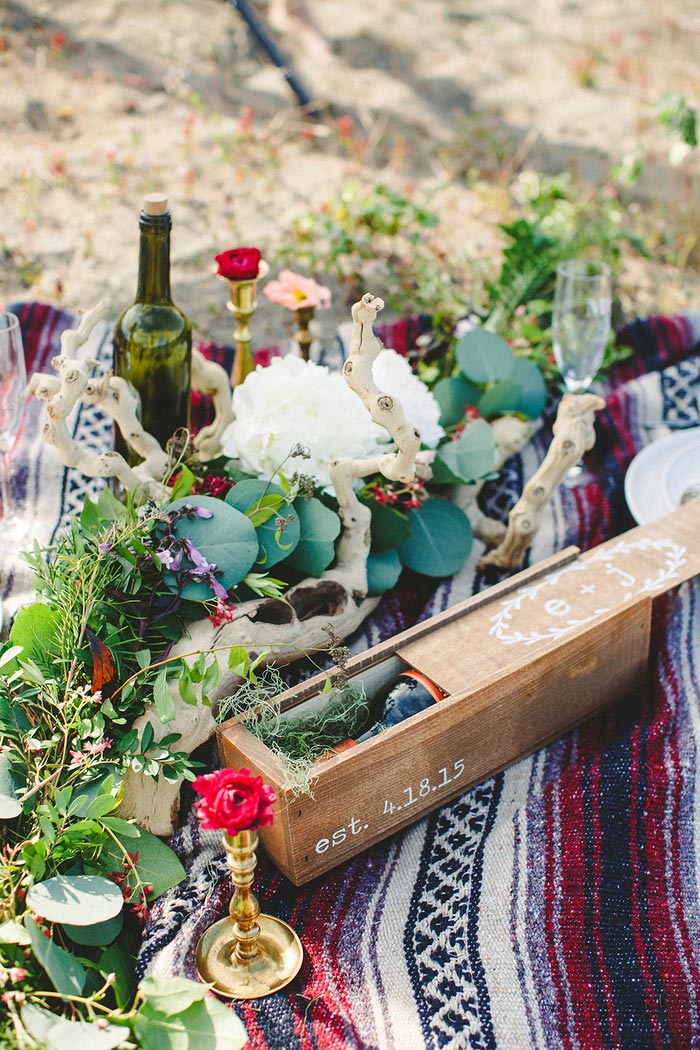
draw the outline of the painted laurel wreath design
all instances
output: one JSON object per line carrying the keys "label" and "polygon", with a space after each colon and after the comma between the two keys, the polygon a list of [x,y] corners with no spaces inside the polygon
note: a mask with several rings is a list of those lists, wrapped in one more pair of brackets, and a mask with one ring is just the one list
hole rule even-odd
{"label": "painted laurel wreath design", "polygon": [[[622,600],[628,601],[643,594],[653,593],[669,581],[677,577],[679,568],[685,563],[686,548],[670,540],[664,539],[641,539],[636,541],[620,540],[614,547],[596,550],[585,559],[574,562],[529,586],[523,588],[501,603],[501,609],[493,618],[489,633],[505,644],[518,644],[529,645],[562,637],[578,627],[593,621],[608,611],[607,607],[596,608],[590,614],[577,618],[571,618],[541,630],[524,632],[511,629],[513,617],[526,603],[542,598],[556,586],[561,578],[572,573],[585,572],[591,565],[603,565],[606,574],[619,576],[620,585],[627,588]],[[654,576],[638,581],[635,576],[615,564],[617,558],[649,549],[665,552],[664,561]],[[548,604],[545,599],[543,608]]]}

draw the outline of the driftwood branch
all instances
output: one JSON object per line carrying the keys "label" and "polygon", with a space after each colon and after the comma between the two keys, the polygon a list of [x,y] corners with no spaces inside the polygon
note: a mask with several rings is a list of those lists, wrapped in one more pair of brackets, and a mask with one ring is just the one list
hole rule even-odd
{"label": "driftwood branch", "polygon": [[606,405],[603,399],[593,394],[567,394],[561,400],[553,428],[553,438],[543,462],[526,484],[521,497],[511,510],[505,536],[499,546],[485,555],[480,562],[480,566],[493,565],[504,568],[515,569],[520,567],[552,494],[571,467],[581,460],[584,453],[592,448],[595,442],[594,414]]}

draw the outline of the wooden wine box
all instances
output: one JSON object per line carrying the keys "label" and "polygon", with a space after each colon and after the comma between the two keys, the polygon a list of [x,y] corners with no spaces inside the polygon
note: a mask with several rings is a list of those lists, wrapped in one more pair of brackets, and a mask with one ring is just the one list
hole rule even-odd
{"label": "wooden wine box", "polygon": [[[311,795],[296,796],[285,784],[284,770],[275,755],[234,718],[219,727],[221,761],[232,767],[248,766],[272,785],[278,796],[274,824],[259,831],[263,847],[286,876],[299,886],[407,825],[551,741],[640,685],[647,674],[652,599],[700,573],[700,500],[646,526],[636,528],[581,555],[575,546],[514,576],[351,659],[347,668],[353,682],[361,682],[370,697],[407,668],[417,669],[438,684],[446,695],[443,700],[356,746],[318,763]],[[327,676],[320,675],[280,695],[279,704],[288,717],[327,702],[321,691]]]}

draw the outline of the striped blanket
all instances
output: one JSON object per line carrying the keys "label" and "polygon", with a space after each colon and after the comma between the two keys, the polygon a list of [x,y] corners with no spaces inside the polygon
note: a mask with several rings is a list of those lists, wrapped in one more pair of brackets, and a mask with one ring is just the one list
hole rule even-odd
{"label": "striped blanket", "polygon": [[[275,1050],[420,1050],[426,1048],[623,1048],[700,1046],[700,812],[697,804],[700,730],[700,584],[697,579],[655,603],[651,663],[647,687],[577,730],[308,886],[297,890],[261,856],[256,886],[263,910],[287,919],[300,934],[306,953],[303,969],[290,989],[265,1000],[236,1006],[255,1048]],[[631,459],[642,446],[674,429],[700,425],[700,315],[634,322],[619,333],[635,354],[609,377],[596,448],[587,460],[598,481],[585,489],[559,490],[533,543],[531,563],[573,542],[586,549],[632,526],[623,498],[623,477]],[[218,838],[189,819],[171,842],[188,869],[188,879],[157,902],[146,930],[139,965],[141,973],[194,975],[193,948],[206,925],[226,912],[230,891]],[[42,539],[49,538],[91,486],[57,469],[53,452],[39,445],[37,406],[29,406],[18,447],[17,495],[24,498]],[[401,588],[387,597],[351,644],[356,651],[485,587],[476,565],[483,548],[477,543],[470,560],[457,576],[423,592]],[[511,460],[483,494],[486,511],[502,518],[545,453],[552,432],[546,425],[522,455]],[[29,360],[43,369],[71,317],[37,304],[20,308]],[[75,432],[100,448],[110,429],[93,409],[80,409]],[[18,601],[29,584],[14,563],[0,570],[3,597]],[[403,324],[384,331],[386,343],[408,343],[416,327]],[[106,360],[109,333],[96,331],[89,353]]]}

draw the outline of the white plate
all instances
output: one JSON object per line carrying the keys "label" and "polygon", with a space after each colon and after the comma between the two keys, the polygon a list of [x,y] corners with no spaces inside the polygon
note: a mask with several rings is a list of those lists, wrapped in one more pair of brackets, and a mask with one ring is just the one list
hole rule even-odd
{"label": "white plate", "polygon": [[625,497],[630,511],[638,524],[645,524],[677,509],[684,491],[691,485],[700,485],[700,427],[674,433],[647,446],[633,458],[624,481]]}

